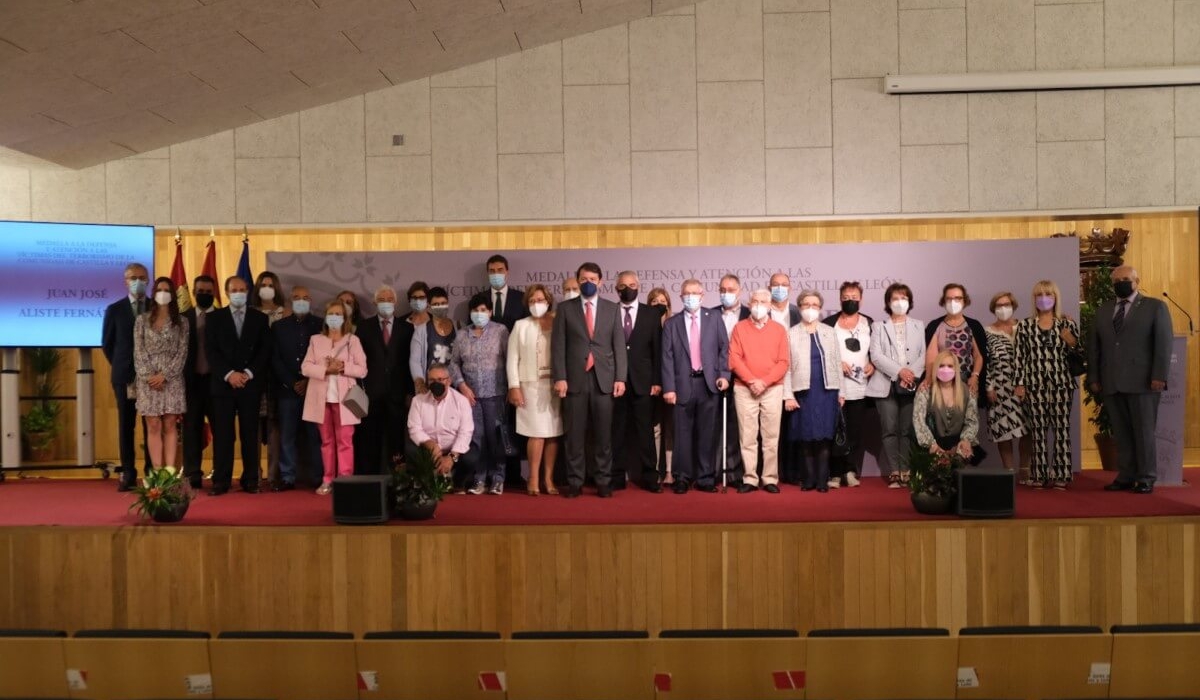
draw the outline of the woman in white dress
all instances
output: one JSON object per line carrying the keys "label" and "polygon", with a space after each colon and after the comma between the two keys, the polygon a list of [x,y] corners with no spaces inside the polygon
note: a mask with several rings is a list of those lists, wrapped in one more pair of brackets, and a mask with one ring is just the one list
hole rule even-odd
{"label": "woman in white dress", "polygon": [[516,407],[516,433],[528,437],[527,454],[530,466],[526,492],[533,497],[539,495],[539,464],[544,470],[543,482],[547,494],[554,495],[558,493],[554,486],[554,470],[558,449],[558,439],[564,432],[559,398],[552,388],[550,343],[554,317],[552,296],[543,284],[532,284],[525,289],[524,302],[531,315],[516,322],[508,339],[507,365],[508,393],[509,402]]}

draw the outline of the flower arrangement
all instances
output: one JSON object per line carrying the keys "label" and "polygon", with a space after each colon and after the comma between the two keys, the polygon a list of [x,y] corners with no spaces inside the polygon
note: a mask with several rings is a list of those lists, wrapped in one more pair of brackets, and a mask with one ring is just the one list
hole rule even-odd
{"label": "flower arrangement", "polygon": [[927,449],[914,447],[909,460],[909,489],[914,494],[924,493],[939,497],[953,497],[956,493],[955,471],[965,466],[966,462],[957,451],[932,453]]}
{"label": "flower arrangement", "polygon": [[152,469],[148,475],[142,479],[139,485],[133,489],[136,499],[129,509],[137,512],[143,518],[150,518],[158,522],[174,522],[181,519],[194,495],[189,484],[175,467],[165,466],[160,468]]}
{"label": "flower arrangement", "polygon": [[439,473],[437,469],[437,462],[430,450],[422,446],[407,460],[398,456],[394,459],[393,480],[395,491],[395,503],[398,514],[407,519],[424,519],[432,516],[437,504],[449,493],[452,487],[452,481],[449,476]]}

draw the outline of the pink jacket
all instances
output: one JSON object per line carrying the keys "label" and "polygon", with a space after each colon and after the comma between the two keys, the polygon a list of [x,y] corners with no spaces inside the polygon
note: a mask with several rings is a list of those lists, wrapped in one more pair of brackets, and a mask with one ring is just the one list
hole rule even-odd
{"label": "pink jacket", "polygon": [[[328,380],[325,370],[326,358],[335,357],[344,362],[343,373],[333,377],[338,385],[338,396],[344,398],[354,381],[367,375],[366,359],[359,339],[353,335],[343,336],[335,346],[329,337],[321,333],[311,337],[307,353],[301,367],[302,374],[309,379],[304,403],[303,420],[316,423],[324,423]],[[355,425],[361,421],[342,405],[341,410],[341,425]]]}

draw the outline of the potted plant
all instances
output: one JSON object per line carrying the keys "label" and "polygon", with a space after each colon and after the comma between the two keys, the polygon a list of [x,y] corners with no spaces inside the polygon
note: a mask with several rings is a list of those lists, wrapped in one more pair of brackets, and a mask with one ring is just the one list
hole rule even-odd
{"label": "potted plant", "polygon": [[35,402],[25,414],[21,416],[21,428],[31,461],[36,462],[50,461],[53,456],[53,443],[59,433],[60,427],[58,423],[62,408],[61,404],[53,399],[57,386],[54,373],[62,362],[62,352],[53,348],[33,348],[25,350],[26,363],[34,376],[34,398]]}
{"label": "potted plant", "polygon": [[437,461],[429,449],[421,446],[409,461],[398,457],[394,461],[393,479],[395,490],[395,502],[396,510],[400,517],[409,520],[423,520],[433,517],[437,505],[451,489],[451,478],[437,471]]}
{"label": "potted plant", "polygon": [[194,495],[188,483],[174,467],[165,466],[150,471],[133,490],[136,498],[128,510],[134,510],[143,518],[148,517],[158,523],[170,523],[182,520]]}
{"label": "potted plant", "polygon": [[934,454],[927,450],[915,445],[910,455],[909,468],[909,483],[911,503],[919,513],[935,515],[951,512],[957,494],[956,471],[965,465],[965,460],[956,452]]}
{"label": "potted plant", "polygon": [[[1086,343],[1091,334],[1097,311],[1103,303],[1116,297],[1111,277],[1111,268],[1103,266],[1094,270],[1086,277],[1081,296],[1080,315],[1081,342]],[[1094,438],[1104,471],[1117,471],[1117,447],[1113,438],[1111,421],[1103,405],[1103,396],[1093,392],[1085,377],[1083,389],[1084,393],[1083,406],[1091,408],[1088,421],[1095,429]]]}

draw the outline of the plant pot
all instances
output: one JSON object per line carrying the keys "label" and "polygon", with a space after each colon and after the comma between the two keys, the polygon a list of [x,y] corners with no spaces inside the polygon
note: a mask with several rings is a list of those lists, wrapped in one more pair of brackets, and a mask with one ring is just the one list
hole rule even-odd
{"label": "plant pot", "polygon": [[172,509],[155,512],[152,516],[153,521],[159,523],[175,523],[181,521],[188,510],[189,505],[189,501],[185,501]]}
{"label": "plant pot", "polygon": [[952,495],[937,495],[926,492],[911,493],[911,501],[915,510],[920,513],[930,515],[939,515],[949,513],[952,508],[954,499]]}
{"label": "plant pot", "polygon": [[1115,472],[1119,471],[1118,458],[1118,451],[1116,442],[1112,435],[1098,433],[1093,434],[1103,471],[1108,471]]}
{"label": "plant pot", "polygon": [[410,501],[406,500],[399,503],[398,514],[402,519],[411,520],[425,520],[433,517],[438,504],[436,500],[430,500]]}
{"label": "plant pot", "polygon": [[48,433],[28,433],[26,436],[26,445],[30,461],[35,463],[52,461],[54,453],[52,436]]}

